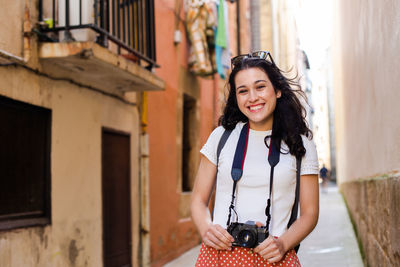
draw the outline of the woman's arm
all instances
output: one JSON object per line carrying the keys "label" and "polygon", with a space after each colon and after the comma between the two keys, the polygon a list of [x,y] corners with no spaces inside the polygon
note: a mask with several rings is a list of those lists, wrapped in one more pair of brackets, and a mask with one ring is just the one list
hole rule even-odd
{"label": "woman's arm", "polygon": [[276,239],[270,236],[254,250],[270,262],[277,262],[281,260],[286,252],[298,244],[313,230],[317,223],[319,212],[319,194],[318,175],[302,175],[300,181],[300,216],[283,235]]}
{"label": "woman's arm", "polygon": [[217,169],[215,165],[206,158],[202,155],[192,194],[191,209],[192,218],[205,244],[216,249],[231,249],[231,244],[233,240],[232,236],[221,226],[212,224],[211,217],[208,207],[212,192],[215,186]]}

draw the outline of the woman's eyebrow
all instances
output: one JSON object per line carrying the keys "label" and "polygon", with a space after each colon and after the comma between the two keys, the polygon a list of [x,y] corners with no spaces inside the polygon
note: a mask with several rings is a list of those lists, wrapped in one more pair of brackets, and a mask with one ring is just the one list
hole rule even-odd
{"label": "woman's eyebrow", "polygon": [[[267,81],[265,80],[258,80],[254,82],[254,84],[261,83],[259,82],[263,82],[267,83]],[[241,85],[237,87],[236,90],[241,88],[243,88],[241,87],[246,88],[246,85]]]}
{"label": "woman's eyebrow", "polygon": [[261,82],[268,82],[265,80],[258,80],[253,83],[255,84]]}

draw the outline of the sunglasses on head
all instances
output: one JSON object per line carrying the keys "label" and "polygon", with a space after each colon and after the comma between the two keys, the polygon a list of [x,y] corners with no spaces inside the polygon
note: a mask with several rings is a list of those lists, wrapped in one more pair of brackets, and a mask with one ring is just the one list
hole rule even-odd
{"label": "sunglasses on head", "polygon": [[242,63],[243,60],[248,59],[260,59],[268,61],[268,57],[269,58],[269,62],[275,65],[275,64],[269,51],[257,51],[249,54],[245,54],[234,57],[231,60],[231,66],[234,67],[241,63]]}

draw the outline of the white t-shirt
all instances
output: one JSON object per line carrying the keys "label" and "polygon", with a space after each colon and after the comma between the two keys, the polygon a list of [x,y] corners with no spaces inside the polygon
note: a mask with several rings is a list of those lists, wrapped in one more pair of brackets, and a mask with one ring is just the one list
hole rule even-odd
{"label": "white t-shirt", "polygon": [[[235,209],[238,215],[238,222],[244,223],[247,221],[261,222],[265,225],[266,219],[265,210],[269,192],[269,186],[270,166],[268,162],[268,149],[264,142],[264,137],[272,133],[269,131],[257,131],[250,129],[249,134],[248,145],[243,170],[243,174],[237,185],[235,200]],[[270,233],[274,236],[280,236],[286,231],[295,197],[296,175],[296,159],[292,154],[281,154],[279,163],[275,167],[272,195]],[[240,133],[244,123],[239,122],[229,137],[219,157],[216,187],[216,196],[213,214],[213,223],[218,224],[225,228],[227,223],[229,207],[231,200],[233,181],[231,175],[231,169],[236,148]],[[306,153],[302,160],[301,169],[301,175],[319,173],[316,147],[313,141],[302,135],[302,137]],[[211,134],[200,152],[210,160],[213,164],[217,165],[217,147],[224,130],[223,126],[218,126]],[[281,148],[282,151],[288,151],[286,144],[282,141]],[[232,210],[231,222],[235,222],[236,218],[235,214]]]}

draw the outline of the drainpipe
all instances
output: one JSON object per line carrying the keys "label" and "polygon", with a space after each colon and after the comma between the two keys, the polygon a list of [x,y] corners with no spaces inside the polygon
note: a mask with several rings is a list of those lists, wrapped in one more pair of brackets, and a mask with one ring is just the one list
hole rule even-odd
{"label": "drainpipe", "polygon": [[150,207],[149,202],[150,198],[149,193],[149,149],[148,140],[147,125],[148,123],[147,118],[148,96],[148,92],[142,92],[141,95],[140,126],[141,127],[140,132],[140,169],[139,190],[140,196],[139,200],[140,220],[140,233],[139,250],[140,262],[141,266],[146,267],[150,266]]}
{"label": "drainpipe", "polygon": [[241,53],[241,46],[240,37],[241,39],[240,32],[240,1],[238,0],[236,0],[236,13],[237,31],[237,55],[240,55]]}
{"label": "drainpipe", "polygon": [[250,2],[251,20],[251,29],[252,27],[251,34],[251,47],[252,51],[259,51],[260,49],[260,42],[261,44],[260,37],[260,5],[259,0],[253,0]]}

